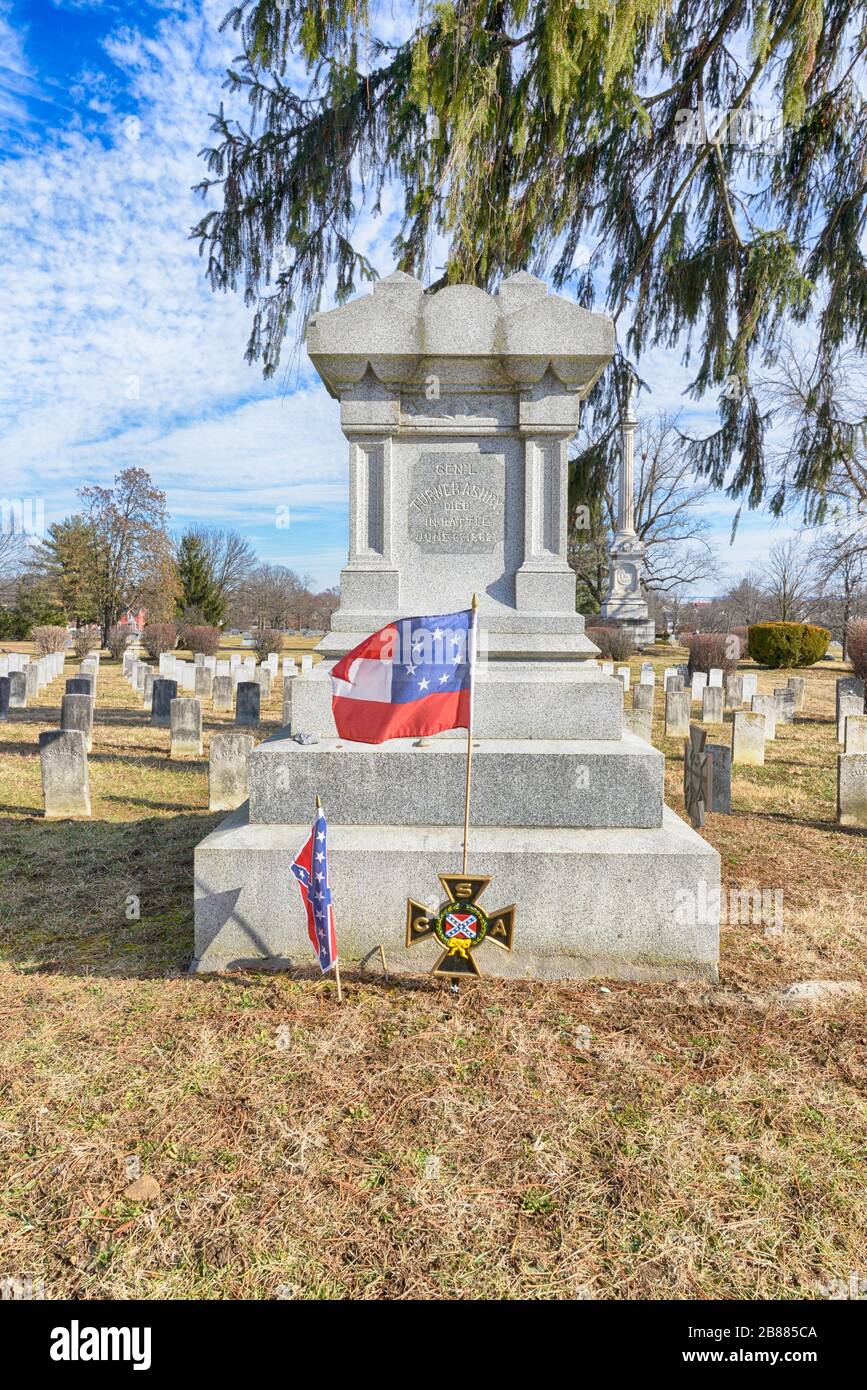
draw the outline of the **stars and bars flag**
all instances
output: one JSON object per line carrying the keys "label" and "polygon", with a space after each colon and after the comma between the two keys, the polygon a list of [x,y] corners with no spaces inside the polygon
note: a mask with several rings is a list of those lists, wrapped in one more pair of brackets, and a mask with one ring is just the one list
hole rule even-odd
{"label": "stars and bars flag", "polygon": [[323,974],[333,968],[338,960],[334,927],[333,908],[328,871],[326,817],[321,807],[317,807],[316,817],[308,839],[292,864],[292,872],[297,881],[307,916],[309,938],[317,955]]}
{"label": "stars and bars flag", "polygon": [[422,737],[456,729],[470,729],[475,657],[475,609],[452,613],[399,619],[367,638],[340,659],[332,669],[332,706],[336,728],[341,739],[374,744],[401,737]]}

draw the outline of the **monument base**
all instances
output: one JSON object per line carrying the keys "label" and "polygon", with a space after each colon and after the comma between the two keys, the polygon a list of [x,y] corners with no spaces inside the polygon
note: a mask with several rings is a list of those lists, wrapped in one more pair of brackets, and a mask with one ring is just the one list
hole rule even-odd
{"label": "monument base", "polygon": [[[516,902],[519,906],[513,954],[485,944],[477,960],[483,975],[551,979],[600,977],[640,981],[717,978],[719,855],[667,807],[660,827],[650,829],[472,828],[470,869],[492,876],[481,905],[489,910]],[[309,832],[309,824],[251,824],[246,804],[226,818],[195,850],[195,971],[306,966],[312,960],[303,908],[288,868]],[[442,897],[437,874],[461,869],[462,832],[458,827],[329,825],[329,869],[340,954],[345,962],[362,959],[382,942],[392,972],[425,973],[434,963],[437,947],[427,944],[404,948],[406,898],[435,905]]]}

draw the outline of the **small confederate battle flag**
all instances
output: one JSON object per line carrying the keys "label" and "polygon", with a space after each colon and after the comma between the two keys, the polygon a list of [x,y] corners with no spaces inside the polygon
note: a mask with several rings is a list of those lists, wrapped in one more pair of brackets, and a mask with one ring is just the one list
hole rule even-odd
{"label": "small confederate battle flag", "polygon": [[334,928],[332,898],[328,879],[326,818],[321,808],[317,808],[317,815],[308,839],[292,864],[292,871],[297,880],[307,915],[309,938],[317,954],[322,972],[330,971],[338,959]]}
{"label": "small confederate battle flag", "polygon": [[399,737],[422,737],[451,730],[468,728],[471,707],[475,636],[475,622],[473,609],[447,614],[407,618],[395,621],[367,638],[339,660],[332,669],[332,708],[339,737],[346,740],[376,744]]}

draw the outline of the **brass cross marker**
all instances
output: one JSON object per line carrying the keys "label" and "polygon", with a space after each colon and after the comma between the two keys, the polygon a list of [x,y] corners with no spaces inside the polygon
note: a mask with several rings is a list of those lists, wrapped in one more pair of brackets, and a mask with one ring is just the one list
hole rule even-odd
{"label": "brass cross marker", "polygon": [[438,876],[448,899],[431,915],[426,906],[411,899],[407,899],[406,947],[434,937],[444,949],[432,970],[435,974],[464,976],[480,974],[472,953],[486,938],[507,951],[512,950],[516,911],[515,903],[487,915],[476,902],[490,884],[490,877],[476,875],[452,873]]}

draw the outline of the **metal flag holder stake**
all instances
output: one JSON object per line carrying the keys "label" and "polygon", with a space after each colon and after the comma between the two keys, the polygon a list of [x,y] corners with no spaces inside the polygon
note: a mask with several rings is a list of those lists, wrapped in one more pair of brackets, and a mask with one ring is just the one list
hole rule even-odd
{"label": "metal flag holder stake", "polygon": [[411,899],[407,900],[406,934],[405,945],[409,947],[434,937],[444,949],[430,973],[449,976],[479,976],[480,972],[473,957],[473,951],[486,939],[508,951],[512,950],[516,913],[515,904],[488,914],[478,904],[477,900],[491,883],[489,876],[468,873],[468,849],[472,767],[475,676],[477,644],[478,602],[475,593],[472,599],[472,621],[469,636],[470,694],[467,736],[467,745],[462,869],[460,873],[443,873],[438,876],[447,900],[432,914],[426,906]]}

